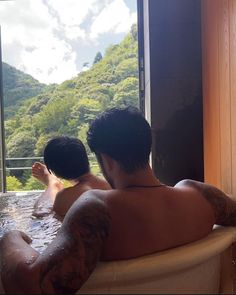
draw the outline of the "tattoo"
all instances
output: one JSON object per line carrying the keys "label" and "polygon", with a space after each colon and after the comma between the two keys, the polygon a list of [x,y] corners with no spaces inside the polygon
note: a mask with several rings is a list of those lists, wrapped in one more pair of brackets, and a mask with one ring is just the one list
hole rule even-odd
{"label": "tattoo", "polygon": [[107,237],[109,232],[110,217],[107,209],[103,202],[99,200],[94,201],[82,204],[82,206],[73,206],[66,217],[54,244],[45,254],[45,261],[41,264],[40,275],[40,287],[43,294],[49,293],[64,294],[72,294],[76,292],[88,278],[94,269],[100,257],[104,241]]}
{"label": "tattoo", "polygon": [[204,198],[210,203],[214,210],[216,222],[216,224],[226,226],[230,226],[236,225],[236,202],[226,194],[217,188],[211,185],[191,180],[184,180],[183,183],[189,186],[193,187],[199,191],[200,191]]}

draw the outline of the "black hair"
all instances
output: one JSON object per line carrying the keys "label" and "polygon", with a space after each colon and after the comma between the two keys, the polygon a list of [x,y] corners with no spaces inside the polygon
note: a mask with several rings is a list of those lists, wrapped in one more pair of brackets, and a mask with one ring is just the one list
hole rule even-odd
{"label": "black hair", "polygon": [[143,168],[148,164],[152,141],[151,134],[151,129],[148,123],[137,108],[131,107],[125,108],[114,108],[107,110],[92,122],[87,134],[87,139],[90,149],[98,156],[103,153],[108,155],[119,163],[127,173],[132,173],[137,170]]}
{"label": "black hair", "polygon": [[75,179],[79,177],[84,174],[88,173],[90,169],[89,166],[88,156],[87,155],[86,150],[82,142],[78,139],[65,136],[60,136],[52,139],[48,142],[44,150],[44,161],[46,166],[48,170],[50,170],[56,174],[56,176],[69,180]]}

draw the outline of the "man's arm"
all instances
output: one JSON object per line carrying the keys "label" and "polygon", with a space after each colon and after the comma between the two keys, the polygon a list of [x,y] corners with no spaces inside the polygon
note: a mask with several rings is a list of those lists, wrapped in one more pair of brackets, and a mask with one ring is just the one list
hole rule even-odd
{"label": "man's arm", "polygon": [[[23,293],[22,291],[23,286],[26,282],[24,276],[22,277],[21,267],[21,263],[23,258],[26,265],[32,264],[36,260],[39,255],[40,254],[28,245],[31,241],[29,237],[22,232],[18,231],[12,231],[7,233],[6,233],[0,242],[0,260],[1,280],[5,288],[6,294],[19,294]],[[9,277],[10,281],[7,281]]]}
{"label": "man's arm", "polygon": [[217,188],[209,184],[204,183],[187,179],[180,182],[175,186],[182,186],[184,185],[192,187],[198,190],[206,200],[210,203],[213,208],[215,215],[216,224],[226,226],[232,226],[236,225],[236,201],[234,200],[226,194]]}
{"label": "man's arm", "polygon": [[[22,238],[18,232],[12,232],[3,237],[0,245],[1,249],[0,261],[1,263],[1,274],[4,287],[7,293],[12,294],[71,294],[77,291],[89,277],[96,265],[100,257],[104,241],[108,235],[109,230],[110,218],[107,208],[104,202],[94,197],[91,191],[83,195],[71,208],[65,218],[61,228],[57,236],[41,256],[29,246],[27,241]],[[37,257],[29,262],[29,255]],[[9,267],[14,270],[9,272]],[[8,253],[16,253],[12,256]]]}

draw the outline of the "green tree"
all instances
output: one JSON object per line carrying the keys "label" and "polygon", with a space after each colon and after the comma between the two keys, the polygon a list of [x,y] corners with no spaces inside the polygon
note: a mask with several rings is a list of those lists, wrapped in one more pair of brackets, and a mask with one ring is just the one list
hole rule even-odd
{"label": "green tree", "polygon": [[96,118],[96,117],[101,111],[101,105],[99,101],[92,99],[86,98],[82,98],[84,99],[80,99],[78,103],[74,106],[73,111],[74,117],[77,115],[80,121],[81,122],[85,123],[89,123]]}
{"label": "green tree", "polygon": [[[63,126],[67,126],[68,118],[70,118],[71,110],[75,102],[71,99],[64,98],[66,99],[64,99],[57,98],[46,105],[48,106],[46,107],[36,116],[35,115],[35,119],[34,123],[39,132],[39,134],[44,133],[44,134],[51,133],[55,132],[61,134],[60,128]],[[67,131],[70,132],[70,130]]]}
{"label": "green tree", "polygon": [[132,57],[134,58],[130,58],[126,59],[119,63],[119,64],[116,69],[116,72],[115,72],[119,81],[123,80],[129,77],[138,77],[138,61],[136,57]]}
{"label": "green tree", "polygon": [[29,177],[31,178],[29,178],[24,186],[24,189],[28,191],[33,190],[43,190],[45,189],[45,185],[44,185],[32,176]]}
{"label": "green tree", "polygon": [[46,134],[42,133],[39,137],[35,145],[34,155],[35,153],[35,155],[40,157],[43,156],[43,152],[46,145],[48,141],[52,138],[56,136],[56,133],[50,133]]}
{"label": "green tree", "polygon": [[8,142],[7,147],[7,153],[8,157],[29,157],[34,155],[33,151],[34,151],[36,140],[36,139],[33,135],[33,134],[27,131],[22,131],[20,132],[15,132]]}
{"label": "green tree", "polygon": [[137,41],[138,37],[137,24],[133,24],[131,27],[131,34],[134,40]]}
{"label": "green tree", "polygon": [[124,80],[121,81],[116,87],[116,93],[112,102],[113,107],[114,106],[118,106],[123,107],[131,105],[137,107],[138,107],[139,88],[138,87],[138,79],[135,77],[129,77]]}
{"label": "green tree", "polygon": [[93,65],[97,63],[103,58],[101,52],[100,51],[98,52],[97,53],[95,56],[93,63]]}
{"label": "green tree", "polygon": [[84,62],[82,66],[83,68],[86,67],[86,68],[89,67],[89,62]]}
{"label": "green tree", "polygon": [[14,176],[7,176],[6,179],[7,187],[7,191],[19,191],[23,190],[23,187],[21,182]]}
{"label": "green tree", "polygon": [[86,123],[82,124],[79,128],[78,134],[78,138],[82,141],[86,148],[88,154],[90,151],[90,150],[87,143],[87,133],[89,126],[89,124]]}
{"label": "green tree", "polygon": [[26,100],[27,98],[32,97],[40,93],[44,92],[48,87],[44,84],[40,83],[35,79],[31,76],[5,63],[3,63],[3,89],[4,95],[5,117],[7,118],[15,114],[18,109],[20,104]]}

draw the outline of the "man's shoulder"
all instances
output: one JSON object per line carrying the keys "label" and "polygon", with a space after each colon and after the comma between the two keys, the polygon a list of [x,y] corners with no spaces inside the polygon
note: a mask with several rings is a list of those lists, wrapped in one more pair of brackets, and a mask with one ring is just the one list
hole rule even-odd
{"label": "man's shoulder", "polygon": [[192,188],[200,192],[204,195],[211,194],[218,194],[223,192],[218,189],[218,188],[210,184],[194,180],[189,179],[185,179],[180,181],[175,185],[175,187],[180,188],[189,187],[187,188]]}
{"label": "man's shoulder", "polygon": [[181,187],[187,186],[192,187],[200,192],[200,193],[209,203],[212,207],[214,211],[215,219],[215,223],[221,225],[227,226],[228,225],[236,225],[236,204],[235,199],[229,197],[229,195],[228,195],[218,188],[210,184],[191,180],[185,180],[180,182],[175,186],[179,187],[183,186]]}
{"label": "man's shoulder", "polygon": [[90,190],[85,190],[75,202],[76,204],[80,204],[86,201],[90,201],[95,202],[104,198],[105,194],[103,190],[97,189],[88,189]]}
{"label": "man's shoulder", "polygon": [[110,201],[108,201],[114,198],[112,197],[116,195],[116,190],[106,190],[94,189],[90,189],[81,194],[81,195],[74,203],[72,207],[77,208],[77,209],[85,206],[95,206],[98,204],[104,204],[108,209]]}
{"label": "man's shoulder", "polygon": [[98,190],[89,190],[82,194],[74,203],[71,207],[66,215],[67,218],[77,219],[79,218],[80,220],[84,216],[94,218],[97,216],[108,216],[109,218],[109,210],[107,205],[105,201],[102,197],[103,193]]}
{"label": "man's shoulder", "polygon": [[193,191],[193,190],[201,194],[207,194],[212,191],[215,191],[216,189],[215,187],[209,184],[202,182],[194,180],[189,179],[185,179],[180,181],[173,187],[183,189],[189,189]]}
{"label": "man's shoulder", "polygon": [[176,184],[174,187],[194,187],[196,188],[200,186],[201,187],[205,185],[204,183],[197,181],[189,179],[184,179],[182,180],[177,183]]}
{"label": "man's shoulder", "polygon": [[116,194],[116,190],[109,190],[95,189],[91,189],[86,191],[81,195],[81,198],[89,198],[95,200],[101,200],[105,202],[112,196]]}

